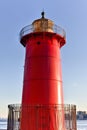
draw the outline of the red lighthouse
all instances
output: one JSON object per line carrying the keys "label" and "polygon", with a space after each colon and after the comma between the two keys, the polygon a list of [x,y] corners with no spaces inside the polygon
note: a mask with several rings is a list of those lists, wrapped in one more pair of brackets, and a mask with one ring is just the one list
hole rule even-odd
{"label": "red lighthouse", "polygon": [[23,91],[22,98],[21,120],[20,125],[20,129],[23,130],[65,130],[64,121],[64,112],[62,108],[60,111],[60,107],[63,108],[64,101],[63,100],[63,94],[62,79],[61,66],[60,49],[65,43],[65,33],[63,29],[58,26],[54,24],[54,22],[48,19],[44,18],[44,12],[42,12],[42,18],[36,20],[30,25],[23,28],[20,33],[20,41],[25,48],[26,50],[25,62],[24,71]]}

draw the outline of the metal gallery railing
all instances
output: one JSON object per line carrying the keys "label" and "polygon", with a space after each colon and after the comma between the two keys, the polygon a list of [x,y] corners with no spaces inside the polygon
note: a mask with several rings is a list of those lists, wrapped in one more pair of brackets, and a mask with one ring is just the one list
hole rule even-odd
{"label": "metal gallery railing", "polygon": [[[52,32],[57,34],[64,38],[66,37],[66,34],[63,28],[61,28],[61,27],[54,24],[53,26],[49,26],[49,25],[41,27],[42,28],[42,32],[47,32],[47,30],[53,30],[52,31]],[[23,36],[30,34],[28,33],[33,33],[35,29],[35,25],[34,27],[32,23],[31,25],[28,25],[23,28],[22,29],[20,32],[20,41],[22,37],[25,37]],[[50,32],[51,31],[49,31],[49,32]]]}
{"label": "metal gallery railing", "polygon": [[[39,113],[44,113],[45,116],[47,114],[49,115],[49,116],[52,116],[53,120],[53,121],[52,123],[51,117],[50,118],[51,122],[51,123],[53,130],[58,130],[58,124],[60,124],[62,120],[62,116],[64,117],[64,121],[65,129],[61,129],[62,130],[75,130],[77,129],[76,122],[76,106],[74,105],[48,105],[50,106],[45,105],[41,105],[29,106],[25,106],[21,107],[21,105],[20,105],[12,104],[14,105],[9,105],[8,108],[8,117],[7,130],[20,130],[20,126],[21,114],[23,111],[27,113],[29,115],[25,118],[26,122],[26,123],[31,124],[32,122],[32,118],[32,117],[36,119],[33,119],[33,121],[34,121],[38,122],[36,123],[39,124],[38,119],[41,118],[40,116],[39,118],[37,117],[41,114]],[[37,126],[32,129],[31,128],[30,126],[29,130],[39,130],[38,129],[37,127],[39,126],[35,125]],[[52,115],[49,114],[48,113],[50,113],[51,111]],[[32,116],[32,114],[35,114],[35,116]],[[41,130],[42,130],[42,126],[40,126]],[[43,119],[39,119],[42,120],[43,122]],[[60,127],[62,128],[62,126]],[[47,119],[46,120],[47,122]]]}

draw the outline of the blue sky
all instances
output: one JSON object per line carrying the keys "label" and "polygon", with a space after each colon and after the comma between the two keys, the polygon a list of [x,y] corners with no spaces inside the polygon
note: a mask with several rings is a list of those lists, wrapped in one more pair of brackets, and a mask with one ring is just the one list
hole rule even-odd
{"label": "blue sky", "polygon": [[38,0],[37,1],[33,0],[13,0],[15,1],[9,0],[0,0],[0,116],[5,116],[7,113],[7,104],[20,103],[21,101],[22,90],[23,82],[24,60],[25,55],[25,51],[24,47],[20,44],[19,39],[19,33],[22,28],[27,25],[31,24],[33,20],[34,20],[41,17],[41,12],[44,8],[45,14],[46,12],[45,17],[46,17],[52,20],[58,25],[64,28],[66,32],[66,45],[61,49],[62,69],[63,81],[64,95],[65,103],[70,104],[76,104],[78,110],[87,110],[87,1],[85,0],[52,0],[48,1],[46,0],[42,1]]}

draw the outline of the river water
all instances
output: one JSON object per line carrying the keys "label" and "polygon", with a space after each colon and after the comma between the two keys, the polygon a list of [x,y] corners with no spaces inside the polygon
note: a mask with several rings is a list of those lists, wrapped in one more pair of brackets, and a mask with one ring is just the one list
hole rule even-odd
{"label": "river water", "polygon": [[80,120],[78,121],[77,122],[77,127],[78,129],[76,130],[87,130],[87,120]]}
{"label": "river water", "polygon": [[[78,120],[77,123],[77,130],[87,130],[87,120]],[[2,121],[1,123],[0,121],[0,130],[4,130],[7,129],[7,122],[6,121]]]}

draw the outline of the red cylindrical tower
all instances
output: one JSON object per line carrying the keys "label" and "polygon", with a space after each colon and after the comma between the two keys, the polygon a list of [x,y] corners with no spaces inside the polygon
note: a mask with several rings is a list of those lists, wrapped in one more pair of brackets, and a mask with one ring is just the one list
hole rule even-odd
{"label": "red cylindrical tower", "polygon": [[[22,103],[21,120],[20,129],[23,130],[57,130],[62,128],[63,130],[65,129],[64,122],[64,113],[63,109],[61,113],[60,114],[58,107],[63,107],[64,102],[63,99],[63,93],[61,67],[60,49],[65,43],[65,33],[63,29],[55,25],[51,20],[44,18],[44,11],[42,14],[42,18],[40,19],[35,20],[31,25],[25,27],[21,30],[20,37],[20,41],[22,44],[26,49],[25,63],[24,70],[24,77],[23,88]],[[60,121],[56,122],[57,118],[56,120],[58,113],[61,117]]]}

